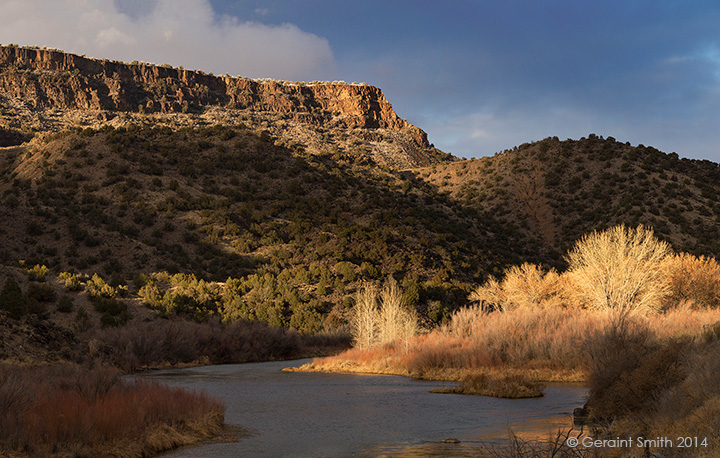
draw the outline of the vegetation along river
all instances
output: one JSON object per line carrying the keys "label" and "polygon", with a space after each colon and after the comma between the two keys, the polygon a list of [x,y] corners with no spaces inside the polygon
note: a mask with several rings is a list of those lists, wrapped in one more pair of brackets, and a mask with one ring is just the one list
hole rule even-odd
{"label": "vegetation along river", "polygon": [[[163,456],[178,458],[215,457],[289,457],[336,457],[475,456],[484,444],[500,444],[507,439],[509,428],[523,436],[546,436],[560,425],[569,428],[572,409],[584,403],[587,390],[581,386],[552,384],[545,389],[545,397],[513,400],[476,396],[428,393],[429,389],[449,385],[445,382],[422,381],[396,376],[387,376],[282,372],[281,368],[302,365],[310,360],[289,361],[213,366],[156,371],[140,377],[188,389],[205,391],[226,404],[225,418],[231,432],[230,440],[203,444],[173,451]],[[459,439],[460,443],[442,443],[449,438]]]}

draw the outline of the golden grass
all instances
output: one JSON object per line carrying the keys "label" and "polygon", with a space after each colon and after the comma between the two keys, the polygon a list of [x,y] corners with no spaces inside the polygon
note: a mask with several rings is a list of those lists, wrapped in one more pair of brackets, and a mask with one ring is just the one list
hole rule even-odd
{"label": "golden grass", "polygon": [[[536,382],[571,382],[586,381],[588,372],[588,346],[592,337],[601,333],[617,320],[617,315],[610,311],[601,310],[567,309],[557,307],[541,309],[521,308],[505,312],[484,312],[476,308],[464,309],[456,313],[448,326],[415,337],[406,345],[393,344],[369,349],[352,349],[336,356],[321,358],[294,370],[314,372],[336,372],[401,375],[434,380],[460,381],[469,374],[479,373],[496,377],[521,374]],[[701,334],[704,326],[720,321],[720,310],[714,309],[696,310],[686,306],[655,315],[638,315],[631,317],[660,339],[682,336],[696,336]]]}
{"label": "golden grass", "polygon": [[467,394],[488,396],[513,399],[539,397],[543,396],[543,392],[544,386],[531,380],[528,376],[521,374],[508,374],[497,376],[480,372],[476,373],[469,373],[462,378],[459,385],[455,387],[438,388],[430,391],[434,393]]}

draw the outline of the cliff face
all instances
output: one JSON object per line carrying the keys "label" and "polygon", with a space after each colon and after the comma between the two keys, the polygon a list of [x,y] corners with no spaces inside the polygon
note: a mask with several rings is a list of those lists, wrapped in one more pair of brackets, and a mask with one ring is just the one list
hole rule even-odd
{"label": "cliff face", "polygon": [[[92,59],[53,50],[12,47],[0,47],[0,89],[7,96],[21,99],[34,109],[82,109],[145,112],[187,112],[211,106],[219,106],[256,111],[283,113],[302,122],[317,123],[326,122],[345,127],[400,129],[411,127],[406,121],[398,117],[379,89],[368,85],[353,85],[341,83],[299,84],[275,81],[262,81],[226,76],[217,77],[200,72],[146,64],[127,64],[113,61]],[[416,132],[418,141],[425,142],[424,133]]]}

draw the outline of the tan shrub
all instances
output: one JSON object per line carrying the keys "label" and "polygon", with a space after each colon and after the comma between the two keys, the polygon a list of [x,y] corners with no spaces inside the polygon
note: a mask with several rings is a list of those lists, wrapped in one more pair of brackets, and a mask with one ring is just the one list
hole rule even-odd
{"label": "tan shrub", "polygon": [[453,335],[462,338],[469,338],[480,333],[480,327],[483,326],[483,318],[487,316],[488,312],[479,307],[462,307],[454,312],[449,324],[446,329]]}
{"label": "tan shrub", "polygon": [[493,308],[502,308],[506,301],[504,291],[498,279],[494,277],[490,277],[485,283],[474,290],[469,297],[469,301],[476,302],[484,309]]}
{"label": "tan shrub", "polygon": [[514,266],[510,268],[502,284],[505,294],[507,307],[512,308],[557,306],[562,304],[562,290],[560,277],[553,268],[546,272],[541,267],[533,264],[525,263],[520,266]]}
{"label": "tan shrub", "polygon": [[687,253],[680,253],[667,258],[664,267],[669,283],[668,293],[663,300],[664,308],[674,307],[684,303],[690,303],[696,308],[720,307],[720,266],[715,259],[702,256],[697,257]]}
{"label": "tan shrub", "polygon": [[525,307],[538,308],[560,306],[567,303],[563,278],[553,269],[546,272],[542,267],[534,264],[526,263],[519,266],[512,266],[506,272],[501,283],[493,277],[470,294],[469,300],[483,304],[486,309],[489,305],[507,311]]}

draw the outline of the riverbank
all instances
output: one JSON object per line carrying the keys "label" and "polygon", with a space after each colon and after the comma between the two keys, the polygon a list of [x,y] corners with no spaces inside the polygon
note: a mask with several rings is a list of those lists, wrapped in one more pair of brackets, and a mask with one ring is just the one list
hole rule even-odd
{"label": "riverbank", "polygon": [[[157,370],[202,367],[212,365],[213,361],[205,357],[189,361],[154,360],[145,365],[132,364],[131,370],[124,370],[98,362],[92,367],[64,361],[51,363],[39,361],[32,364],[2,361],[0,368],[0,457],[16,458],[115,457],[131,458],[150,457],[179,447],[196,444],[218,437],[225,431],[224,404],[204,394],[147,382],[128,380],[121,375],[149,373]],[[300,354],[307,358],[337,353],[340,349],[334,346],[324,347],[322,338],[306,340],[316,344],[303,346]],[[267,361],[286,361],[296,359],[296,354],[292,353],[286,358],[267,353]],[[169,326],[160,326],[160,332],[167,333]]]}
{"label": "riverbank", "polygon": [[[521,377],[535,383],[550,382],[588,382],[592,368],[591,359],[606,343],[599,336],[618,325],[615,316],[610,312],[580,309],[551,308],[547,309],[521,309],[500,313],[488,313],[473,308],[457,312],[447,326],[414,337],[406,341],[367,349],[354,348],[335,356],[315,359],[312,363],[289,370],[312,372],[357,373],[399,375],[422,379],[460,382],[464,378],[470,376],[486,376],[492,378]],[[699,336],[704,328],[720,320],[720,311],[712,309],[677,308],[658,315],[632,317],[633,322],[661,342],[676,338]]]}
{"label": "riverbank", "polygon": [[[122,327],[94,327],[84,330],[65,326],[60,312],[45,318],[32,315],[15,320],[0,311],[0,330],[4,331],[0,349],[0,426],[11,425],[0,432],[0,456],[46,457],[77,456],[99,456],[148,457],[167,450],[204,441],[222,432],[223,425],[222,406],[207,399],[207,410],[188,417],[175,409],[194,395],[157,386],[129,385],[117,379],[120,374],[134,374],[159,369],[205,366],[215,364],[286,360],[332,354],[347,348],[347,338],[333,335],[306,335],[253,322],[220,323],[217,319],[196,323],[178,319],[134,320]],[[168,413],[164,420],[150,421],[143,416],[153,413],[146,410],[127,413],[124,424],[117,424],[118,434],[92,432],[93,424],[110,424],[102,416],[113,416],[106,410],[109,403],[142,405],[151,398],[154,411]],[[89,425],[80,412],[96,411],[97,417]],[[42,407],[64,402],[70,413]],[[110,398],[95,396],[97,391]],[[29,434],[36,429],[37,435]]]}
{"label": "riverbank", "polygon": [[284,368],[283,371],[296,372],[336,373],[378,375],[391,375],[404,376],[422,380],[459,382],[469,374],[480,374],[494,377],[515,376],[523,376],[535,382],[581,383],[587,381],[587,372],[579,370],[568,370],[549,368],[540,368],[476,367],[471,369],[455,368],[437,368],[420,371],[411,370],[404,366],[399,365],[393,348],[388,348],[384,358],[374,359],[374,353],[355,349],[346,351],[338,355],[318,358],[302,366]]}
{"label": "riverbank", "polygon": [[0,404],[2,411],[0,418],[0,455],[20,457],[85,457],[119,456],[130,458],[151,456],[170,449],[203,441],[219,434],[224,425],[224,406],[218,401],[204,394],[140,380],[128,380],[120,376],[118,371],[104,367],[87,368],[71,365],[27,367],[2,364],[0,368]]}
{"label": "riverbank", "polygon": [[300,367],[282,369],[289,372],[339,373],[376,375],[391,375],[404,376],[416,379],[451,382],[458,382],[457,386],[433,389],[434,393],[479,395],[513,399],[538,397],[543,395],[544,382],[582,383],[587,381],[587,373],[577,370],[556,370],[548,368],[523,369],[517,368],[479,367],[472,369],[442,368],[421,372],[413,372],[404,367],[394,365],[395,359],[390,355],[382,360],[374,359],[366,360],[366,352],[351,350],[339,355],[317,359]]}

